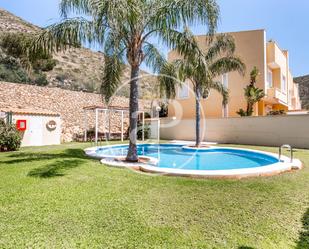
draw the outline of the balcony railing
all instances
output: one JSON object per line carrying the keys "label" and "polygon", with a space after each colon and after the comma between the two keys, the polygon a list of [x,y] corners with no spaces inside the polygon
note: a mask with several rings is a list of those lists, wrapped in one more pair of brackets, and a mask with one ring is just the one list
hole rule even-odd
{"label": "balcony railing", "polygon": [[267,91],[267,98],[268,100],[272,100],[276,102],[287,104],[288,102],[287,94],[281,91],[280,89],[276,88],[269,88]]}

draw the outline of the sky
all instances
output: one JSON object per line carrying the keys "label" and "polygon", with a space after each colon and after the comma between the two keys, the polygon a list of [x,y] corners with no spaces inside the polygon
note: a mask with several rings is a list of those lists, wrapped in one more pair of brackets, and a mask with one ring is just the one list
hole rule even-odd
{"label": "sky", "polygon": [[[267,33],[267,40],[274,39],[282,49],[288,49],[290,52],[290,65],[293,76],[309,74],[309,20],[308,16],[309,10],[309,0],[218,0],[218,4],[220,5],[221,13],[220,23],[218,28],[218,32],[228,32],[246,30],[265,29]],[[59,21],[59,10],[58,8],[60,0],[0,0],[0,8],[3,8],[28,21],[39,26],[44,27]],[[191,28],[195,34],[205,34],[207,31],[205,27],[197,26]],[[163,47],[160,49],[167,54],[167,49]]]}

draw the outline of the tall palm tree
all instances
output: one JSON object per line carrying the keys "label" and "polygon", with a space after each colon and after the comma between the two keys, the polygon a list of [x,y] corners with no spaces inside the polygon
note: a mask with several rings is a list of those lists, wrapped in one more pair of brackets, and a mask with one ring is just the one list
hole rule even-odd
{"label": "tall palm tree", "polygon": [[[37,44],[43,44],[48,50],[61,50],[71,45],[77,46],[82,43],[95,43],[104,46],[105,60],[102,88],[102,92],[107,103],[119,85],[124,63],[128,62],[131,68],[130,93],[130,141],[128,153],[126,159],[129,161],[138,161],[136,146],[137,114],[138,110],[138,80],[141,62],[145,62],[148,66],[153,67],[164,61],[160,53],[152,42],[153,38],[157,38],[171,48],[175,48],[178,43],[184,39],[183,34],[178,30],[185,24],[191,24],[198,23],[203,25],[208,28],[209,34],[213,34],[216,30],[219,14],[219,8],[215,0],[99,0],[61,0],[60,9],[64,20],[60,23],[48,27],[42,35],[38,38]],[[87,18],[68,18],[68,14],[80,14]]]}
{"label": "tall palm tree", "polygon": [[[200,125],[201,106],[200,105],[202,95],[209,94],[210,90],[213,89],[220,93],[223,98],[222,105],[227,105],[229,92],[220,81],[217,80],[219,76],[232,71],[237,71],[242,74],[245,72],[245,65],[239,58],[234,56],[235,48],[235,44],[233,38],[229,35],[224,35],[224,34],[206,38],[207,49],[202,51],[192,33],[187,29],[184,33],[187,39],[187,43],[179,43],[175,50],[182,54],[182,58],[174,61],[162,67],[160,79],[160,83],[163,91],[170,97],[175,97],[176,92],[175,88],[178,83],[175,79],[175,77],[182,81],[189,80],[192,84],[195,95],[196,107],[196,145],[198,148],[201,144]],[[190,45],[188,47],[188,40]]]}

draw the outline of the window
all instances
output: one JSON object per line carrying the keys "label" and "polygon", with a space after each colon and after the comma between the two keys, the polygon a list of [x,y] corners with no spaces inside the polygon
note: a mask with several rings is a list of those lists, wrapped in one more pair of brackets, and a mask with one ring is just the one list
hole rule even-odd
{"label": "window", "polygon": [[189,97],[189,88],[188,83],[183,83],[178,89],[178,98],[181,99],[185,99]]}
{"label": "window", "polygon": [[225,88],[228,88],[228,82],[229,84],[228,79],[228,74],[226,73],[222,75],[222,83]]}
{"label": "window", "polygon": [[267,88],[272,88],[273,86],[273,75],[271,70],[269,69],[268,68],[267,77]]}
{"label": "window", "polygon": [[287,87],[286,77],[283,75],[282,75],[281,90],[283,93],[286,93]]}

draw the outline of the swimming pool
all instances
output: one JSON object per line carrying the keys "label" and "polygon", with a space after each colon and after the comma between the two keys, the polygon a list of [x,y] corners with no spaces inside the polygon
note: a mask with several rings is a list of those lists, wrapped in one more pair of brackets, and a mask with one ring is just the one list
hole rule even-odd
{"label": "swimming pool", "polygon": [[[197,149],[187,147],[183,144],[139,144],[137,147],[138,155],[146,158],[151,159],[147,164],[143,163],[138,164],[141,170],[149,172],[183,175],[225,176],[232,175],[244,175],[279,172],[291,169],[291,163],[288,163],[288,158],[283,157],[281,162],[278,158],[278,155],[270,153],[244,149],[221,147],[216,147]],[[113,159],[126,156],[129,145],[115,145],[113,146],[107,146],[91,148],[86,151],[87,155],[102,159],[102,163],[118,166]],[[122,162],[118,162],[119,166],[127,166]]]}

